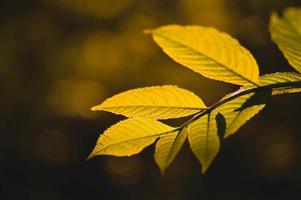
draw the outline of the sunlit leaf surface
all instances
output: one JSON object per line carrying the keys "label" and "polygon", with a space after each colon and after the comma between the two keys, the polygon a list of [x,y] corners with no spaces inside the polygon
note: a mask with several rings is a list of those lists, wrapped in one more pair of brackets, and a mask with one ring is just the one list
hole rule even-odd
{"label": "sunlit leaf surface", "polygon": [[130,117],[141,117],[157,119],[164,119],[181,117],[190,115],[195,113],[205,108],[206,107],[201,99],[193,93],[175,86],[166,85],[168,86],[157,86],[135,89],[124,92],[114,96],[106,100],[101,104],[92,108],[92,110],[103,110],[112,112],[117,114],[121,114]]}
{"label": "sunlit leaf surface", "polygon": [[205,173],[213,160],[216,156],[219,150],[220,146],[220,144],[218,134],[217,124],[215,119],[213,115],[208,114],[204,116],[188,125],[188,138],[190,146],[194,154],[202,165],[202,173]]}
{"label": "sunlit leaf surface", "polygon": [[[301,75],[300,73],[288,72],[278,72],[276,73],[270,74],[266,74],[260,77],[260,84],[261,86],[265,86],[273,84],[282,83],[290,83],[291,86],[276,88],[272,90],[272,94],[275,95],[287,93],[292,93],[301,92],[300,84],[301,80]],[[298,82],[299,84],[299,89],[297,86],[296,88]]]}
{"label": "sunlit leaf surface", "polygon": [[185,141],[187,137],[187,131],[185,127],[182,131],[169,134],[160,138],[156,145],[155,156],[155,160],[160,169],[162,173],[164,173],[166,169],[173,161],[180,150]]}
{"label": "sunlit leaf surface", "polygon": [[222,105],[218,108],[217,108],[215,112],[222,114],[225,119],[226,126],[226,130],[224,135],[224,139],[233,134],[243,125],[250,119],[254,116],[261,110],[265,107],[264,101],[260,101],[263,99],[267,99],[267,95],[264,93],[260,93],[256,94],[252,93],[253,94],[249,94],[241,96],[230,101]]}
{"label": "sunlit leaf surface", "polygon": [[163,51],[177,62],[209,78],[239,85],[247,85],[251,84],[256,85],[258,81],[259,71],[256,61],[250,52],[240,45],[238,41],[227,34],[220,32],[213,28],[194,26],[185,26],[172,25],[168,26],[164,26],[149,32],[152,33],[154,40],[163,50]]}
{"label": "sunlit leaf surface", "polygon": [[94,149],[89,158],[99,155],[127,156],[131,156],[140,152],[146,147],[154,142],[158,137],[163,135],[173,130],[174,128],[157,121],[149,119],[140,119],[128,119],[120,122],[114,125],[109,128],[100,136],[96,145]]}
{"label": "sunlit leaf surface", "polygon": [[301,8],[290,8],[286,10],[281,18],[275,13],[271,14],[270,25],[270,30],[273,41],[276,43],[287,59],[291,66],[295,68],[297,71],[301,72],[301,15]]}

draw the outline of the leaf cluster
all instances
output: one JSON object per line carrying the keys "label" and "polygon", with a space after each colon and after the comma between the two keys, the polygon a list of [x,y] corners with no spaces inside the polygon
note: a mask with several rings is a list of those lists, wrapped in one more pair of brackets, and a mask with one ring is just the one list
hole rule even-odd
{"label": "leaf cluster", "polygon": [[[153,30],[146,30],[146,34],[151,34],[154,40],[169,57],[184,66],[208,78],[238,85],[239,89],[227,95],[216,103],[208,107],[204,103],[201,98],[189,91],[172,85],[157,86],[134,89],[119,94],[107,99],[102,103],[92,108],[93,111],[102,110],[125,116],[129,118],[109,127],[99,138],[96,145],[89,158],[99,155],[130,156],[138,153],[156,141],[155,160],[163,174],[173,161],[187,139],[193,152],[201,164],[203,174],[207,170],[219,151],[222,141],[237,132],[241,126],[263,109],[271,96],[280,94],[301,92],[301,9],[295,8],[288,8],[280,18],[275,12],[271,14],[270,25],[271,38],[277,45],[296,72],[279,72],[260,76],[258,64],[252,54],[235,39],[229,35],[210,27],[173,25],[163,26]],[[187,121],[177,127],[171,127],[158,120],[177,118],[191,116]]]}

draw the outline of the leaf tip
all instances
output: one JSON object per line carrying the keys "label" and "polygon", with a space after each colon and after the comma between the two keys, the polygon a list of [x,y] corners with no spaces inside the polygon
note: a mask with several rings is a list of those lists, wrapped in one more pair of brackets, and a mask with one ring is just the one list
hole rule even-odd
{"label": "leaf tip", "polygon": [[100,107],[98,106],[93,106],[92,108],[91,106],[91,111],[95,111],[100,110]]}
{"label": "leaf tip", "polygon": [[160,173],[163,175],[165,175],[166,169],[164,168],[160,168]]}
{"label": "leaf tip", "polygon": [[166,170],[166,166],[162,165],[162,163],[157,160],[157,158],[156,154],[157,154],[155,151],[155,161],[159,169],[161,174],[164,175]]}
{"label": "leaf tip", "polygon": [[86,161],[90,160],[95,157],[94,151],[92,151],[92,152],[86,159]]}
{"label": "leaf tip", "polygon": [[270,25],[272,23],[279,18],[279,17],[276,11],[272,11],[271,15],[270,16]]}
{"label": "leaf tip", "polygon": [[201,173],[204,174],[206,173],[209,167],[209,165],[203,165],[201,168]]}

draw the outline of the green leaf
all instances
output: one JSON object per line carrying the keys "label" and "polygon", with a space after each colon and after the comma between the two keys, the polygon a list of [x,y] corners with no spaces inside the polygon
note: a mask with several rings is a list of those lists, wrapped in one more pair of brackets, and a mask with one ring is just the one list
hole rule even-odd
{"label": "green leaf", "polygon": [[289,86],[279,87],[272,90],[272,94],[275,95],[287,93],[294,93],[301,92],[301,87],[300,89],[301,83],[301,75],[300,73],[288,72],[276,72],[278,73],[268,74],[264,75],[260,77],[260,83],[259,81],[260,86],[266,86],[274,84],[288,83],[291,85]]}
{"label": "green leaf", "polygon": [[135,89],[124,92],[114,96],[106,100],[101,104],[92,108],[92,110],[103,110],[112,112],[117,114],[121,114],[128,117],[139,117],[157,119],[162,119],[175,118],[187,116],[198,112],[206,107],[202,100],[197,96],[193,93],[184,89],[175,86],[167,85],[165,86],[157,86],[142,88]]}
{"label": "green leaf", "polygon": [[248,50],[241,46],[237,40],[225,33],[222,33],[213,28],[197,26],[187,26],[172,25],[168,26],[164,26],[151,31],[146,31],[146,33],[151,33],[155,42],[162,48],[164,52],[177,62],[206,77],[239,85],[257,85],[259,74],[258,66],[255,59]]}
{"label": "green leaf", "polygon": [[89,158],[99,155],[127,156],[131,156],[140,152],[146,147],[153,143],[157,138],[166,134],[173,131],[174,128],[157,121],[149,119],[132,118],[130,119],[124,120],[112,126],[103,133],[100,137],[94,149]]}
{"label": "green leaf", "polygon": [[210,113],[200,118],[188,125],[187,129],[188,133],[188,140],[191,148],[193,152],[201,164],[202,166],[202,173],[205,173],[213,160],[216,156],[220,148],[220,144],[219,139],[217,125],[215,118],[215,116],[211,116],[211,114]]}
{"label": "green leaf", "polygon": [[276,13],[272,13],[270,21],[270,30],[272,39],[278,46],[292,67],[294,67],[297,71],[301,72],[301,8],[290,8],[285,11],[283,16],[281,19]]}
{"label": "green leaf", "polygon": [[163,174],[165,171],[174,160],[184,143],[187,137],[187,131],[185,128],[179,133],[180,132],[175,132],[171,134],[169,134],[160,138],[156,145],[155,156],[155,160],[160,169]]}

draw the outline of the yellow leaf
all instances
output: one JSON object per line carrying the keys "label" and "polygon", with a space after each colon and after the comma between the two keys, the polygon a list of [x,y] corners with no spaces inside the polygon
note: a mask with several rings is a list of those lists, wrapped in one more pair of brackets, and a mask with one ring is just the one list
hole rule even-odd
{"label": "yellow leaf", "polygon": [[202,100],[197,96],[193,93],[184,89],[175,86],[167,85],[165,86],[157,86],[141,88],[131,90],[121,93],[110,98],[106,100],[101,104],[92,108],[92,110],[103,110],[112,112],[117,114],[121,114],[128,117],[139,117],[157,119],[162,119],[175,118],[187,116],[198,112],[206,107]]}
{"label": "yellow leaf", "polygon": [[[294,93],[301,92],[301,87],[300,89],[301,81],[301,75],[300,73],[288,72],[276,72],[278,73],[267,74],[260,77],[260,83],[259,81],[260,86],[267,86],[273,84],[285,83],[289,83],[292,85],[288,87],[281,87],[273,89],[272,92],[273,95],[277,95],[287,93]],[[300,87],[294,87],[294,84],[296,84],[296,86],[298,86],[297,84],[299,84],[299,86]]]}
{"label": "yellow leaf", "polygon": [[220,148],[220,144],[218,134],[217,124],[215,118],[211,118],[211,114],[207,114],[188,125],[187,132],[188,130],[188,140],[191,148],[193,152],[198,159],[202,166],[202,173],[205,173],[208,168],[213,160],[216,156]]}
{"label": "yellow leaf", "polygon": [[164,26],[151,31],[146,31],[147,33],[151,33],[155,42],[162,48],[164,52],[177,62],[208,78],[227,82],[239,85],[257,85],[259,74],[259,70],[256,61],[249,51],[240,45],[238,41],[225,33],[222,33],[213,28],[197,26],[188,26],[170,25],[168,26]]}
{"label": "yellow leaf", "polygon": [[[226,138],[233,134],[243,125],[265,107],[265,103],[267,103],[271,95],[277,95],[287,93],[292,93],[301,92],[300,86],[301,84],[301,74],[292,72],[279,72],[271,74],[267,74],[260,77],[259,82],[259,86],[266,86],[287,83],[292,86],[276,87],[272,89],[268,89],[254,93],[247,94],[236,98],[224,104],[217,108],[214,112],[216,113],[218,112],[222,114],[226,121],[226,131],[224,137]],[[226,98],[235,94],[255,87],[243,87],[236,92],[230,94],[225,97]],[[294,87],[294,83],[296,86],[300,87]]]}
{"label": "yellow leaf", "polygon": [[155,160],[160,169],[163,174],[165,171],[173,161],[184,143],[187,137],[187,132],[185,128],[179,133],[178,131],[171,134],[169,134],[160,138],[156,145],[155,156]]}
{"label": "yellow leaf", "polygon": [[225,119],[226,126],[226,130],[223,137],[226,138],[233,134],[243,125],[265,107],[265,104],[261,101],[267,97],[264,92],[264,94],[259,94],[257,95],[253,93],[249,94],[247,94],[236,98],[222,105],[215,110],[214,113],[218,113],[222,114]]}
{"label": "yellow leaf", "polygon": [[272,13],[270,21],[270,30],[272,39],[278,46],[292,67],[294,67],[297,71],[301,72],[301,8],[288,8],[284,13],[283,17],[281,19],[276,13]]}
{"label": "yellow leaf", "polygon": [[153,143],[157,138],[166,134],[173,131],[174,128],[157,121],[149,119],[132,118],[130,119],[124,120],[112,126],[103,133],[100,137],[94,149],[89,158],[99,155],[127,156],[131,156],[140,152],[146,147]]}

